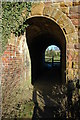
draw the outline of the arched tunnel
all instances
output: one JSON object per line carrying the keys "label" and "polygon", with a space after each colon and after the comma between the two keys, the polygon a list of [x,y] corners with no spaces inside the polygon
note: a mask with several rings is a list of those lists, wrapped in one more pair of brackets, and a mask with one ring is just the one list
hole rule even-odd
{"label": "arched tunnel", "polygon": [[[65,82],[65,77],[66,61],[66,40],[62,30],[61,29],[58,24],[51,19],[46,17],[40,16],[34,16],[36,17],[32,17],[28,19],[27,18],[27,23],[30,25],[27,27],[26,34],[27,42],[30,54],[31,62],[31,70],[32,80],[32,84],[40,78],[38,77],[45,76],[45,78],[48,74],[49,73],[51,78],[53,78],[53,82],[55,80],[56,82],[56,77],[58,76],[57,80],[60,82]],[[53,44],[59,47],[59,48],[61,52],[61,58],[60,65],[58,69],[55,67],[54,69],[53,67],[54,71],[52,70],[52,72],[49,67],[45,65],[45,52],[46,48],[50,45],[54,45]],[[51,73],[49,72],[51,71]]]}

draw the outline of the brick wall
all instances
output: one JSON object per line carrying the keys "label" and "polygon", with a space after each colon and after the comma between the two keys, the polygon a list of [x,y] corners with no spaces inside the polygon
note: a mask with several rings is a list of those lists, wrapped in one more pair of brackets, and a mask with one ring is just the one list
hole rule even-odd
{"label": "brick wall", "polygon": [[[79,3],[77,2],[78,3],[74,2],[73,7],[72,5],[69,9],[69,16],[68,17],[70,18],[72,22],[75,26],[75,28],[77,32],[78,37],[78,41],[76,41],[76,43],[74,45],[75,54],[74,57],[75,57],[74,68],[77,68],[75,70],[76,74],[78,74],[80,80],[80,61],[79,63],[80,59],[80,1]],[[77,39],[77,38],[76,37],[76,39]]]}
{"label": "brick wall", "polygon": [[[15,35],[11,34],[11,38],[12,39],[8,40],[8,44],[6,45],[6,49],[3,54],[2,57],[2,82],[1,80],[2,86],[2,117],[10,117],[13,116],[14,118],[17,113],[15,108],[17,104],[19,104],[21,101],[22,105],[26,100],[29,101],[32,97],[31,91],[29,92],[30,87],[32,89],[30,85],[29,86],[30,79],[29,66],[30,68],[29,61],[29,57],[26,56],[29,54],[27,50],[28,50],[26,42],[26,38],[25,35],[22,35],[18,37],[15,37]],[[30,94],[26,95],[27,91]],[[13,111],[12,115],[11,112],[11,111]],[[23,98],[22,96],[23,93]]]}

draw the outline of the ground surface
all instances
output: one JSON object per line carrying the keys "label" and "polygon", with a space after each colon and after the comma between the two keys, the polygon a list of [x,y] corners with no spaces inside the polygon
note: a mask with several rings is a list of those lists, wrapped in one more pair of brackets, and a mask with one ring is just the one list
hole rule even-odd
{"label": "ground surface", "polygon": [[66,103],[64,103],[65,95],[65,90],[64,90],[65,88],[63,84],[62,86],[61,79],[58,78],[61,76],[57,76],[57,72],[59,72],[59,71],[52,69],[50,70],[45,73],[43,73],[43,75],[39,77],[37,81],[35,82],[34,87],[33,95],[33,99],[35,103],[33,118],[35,119],[38,118],[55,118],[58,114],[58,116],[61,115],[61,110],[64,110],[64,105],[62,105]]}

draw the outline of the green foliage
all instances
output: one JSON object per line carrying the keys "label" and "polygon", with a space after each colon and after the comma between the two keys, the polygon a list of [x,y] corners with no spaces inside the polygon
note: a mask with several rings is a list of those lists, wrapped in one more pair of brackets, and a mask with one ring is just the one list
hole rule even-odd
{"label": "green foliage", "polygon": [[60,56],[60,51],[56,52],[57,51],[50,49],[52,50],[46,50],[45,52],[45,56],[51,57],[54,56]]}
{"label": "green foliage", "polygon": [[[56,52],[57,51],[50,49],[52,50],[46,50],[45,53],[45,59],[46,57],[45,61],[47,62],[50,58],[48,57],[54,57],[54,60],[60,60],[60,51]],[[51,61],[52,63],[52,60]]]}
{"label": "green foliage", "polygon": [[25,103],[22,107],[22,111],[23,112],[19,113],[19,117],[22,118],[32,118],[33,113],[34,103],[31,101],[27,102],[25,102]]}
{"label": "green foliage", "polygon": [[[20,33],[24,33],[26,26],[27,28],[27,23],[25,22],[27,17],[28,17],[30,10],[31,6],[31,2],[2,2],[2,50],[4,50],[6,44],[7,44],[9,36],[10,38],[10,33],[12,32],[16,34],[16,36],[22,34]],[[25,16],[22,15],[23,11],[25,11]]]}

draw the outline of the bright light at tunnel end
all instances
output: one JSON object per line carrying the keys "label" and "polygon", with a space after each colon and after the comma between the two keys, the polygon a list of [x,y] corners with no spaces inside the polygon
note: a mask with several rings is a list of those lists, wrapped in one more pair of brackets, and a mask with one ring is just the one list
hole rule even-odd
{"label": "bright light at tunnel end", "polygon": [[53,49],[51,50],[56,50],[60,51],[59,47],[58,47],[55,45],[51,45],[49,46],[48,46],[46,50],[50,50]]}

